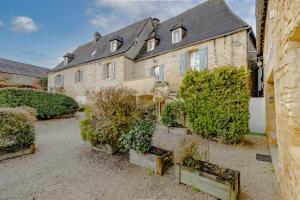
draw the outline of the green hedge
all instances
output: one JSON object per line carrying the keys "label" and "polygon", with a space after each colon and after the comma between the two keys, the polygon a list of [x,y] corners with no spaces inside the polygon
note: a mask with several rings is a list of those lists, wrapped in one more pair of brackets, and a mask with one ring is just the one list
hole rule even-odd
{"label": "green hedge", "polygon": [[184,77],[180,91],[180,96],[184,99],[187,115],[188,124],[192,131],[206,137],[218,137],[222,142],[235,143],[239,141],[243,135],[248,133],[249,110],[250,92],[246,83],[248,75],[243,68],[229,67],[221,67],[212,71],[189,71]]}
{"label": "green hedge", "polygon": [[37,118],[42,119],[47,119],[60,117],[71,114],[75,113],[79,107],[75,100],[70,97],[60,94],[51,93],[37,90],[26,89],[14,88],[7,88],[5,89],[0,89],[0,107],[9,107],[28,106],[36,109],[37,113]]}
{"label": "green hedge", "polygon": [[34,127],[34,123],[36,120],[35,116],[34,116],[29,112],[20,107],[21,108],[1,108],[0,111],[0,153],[12,152],[17,151],[30,145],[34,143],[35,137]]}

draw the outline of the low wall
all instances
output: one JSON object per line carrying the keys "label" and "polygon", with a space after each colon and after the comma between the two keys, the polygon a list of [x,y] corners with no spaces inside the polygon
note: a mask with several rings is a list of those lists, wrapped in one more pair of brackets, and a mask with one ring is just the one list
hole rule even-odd
{"label": "low wall", "polygon": [[147,78],[135,79],[124,81],[124,86],[128,87],[137,91],[138,95],[150,95],[154,94],[154,92],[155,78],[153,77],[145,77]]}

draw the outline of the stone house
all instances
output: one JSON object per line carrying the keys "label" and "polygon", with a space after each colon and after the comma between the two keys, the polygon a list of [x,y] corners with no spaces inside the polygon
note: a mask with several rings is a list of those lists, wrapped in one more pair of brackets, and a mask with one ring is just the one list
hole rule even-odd
{"label": "stone house", "polygon": [[295,200],[300,198],[300,0],[257,0],[257,48],[259,55],[263,60],[265,101],[266,105],[266,130],[271,150],[272,158],[276,174],[281,185],[283,195],[284,199]]}
{"label": "stone house", "polygon": [[38,80],[42,77],[46,77],[48,72],[51,70],[44,68],[28,64],[18,62],[2,58],[0,58],[0,79],[8,81],[8,83],[15,84],[35,85],[38,84]]}
{"label": "stone house", "polygon": [[250,26],[232,12],[224,0],[209,0],[161,23],[157,18],[148,18],[133,24],[102,37],[100,33],[96,32],[92,41],[77,48],[74,52],[65,54],[63,61],[49,74],[49,90],[55,91],[59,90],[74,98],[79,102],[85,104],[88,100],[86,96],[87,91],[94,91],[104,86],[123,85],[135,89],[142,99],[153,101],[153,98],[166,97],[174,97],[179,89],[182,78],[186,71],[190,69],[198,70],[214,68],[227,65],[239,67],[243,67],[248,70],[252,70],[251,88],[254,95],[258,94],[257,83],[257,69],[255,64],[256,50],[255,38]]}

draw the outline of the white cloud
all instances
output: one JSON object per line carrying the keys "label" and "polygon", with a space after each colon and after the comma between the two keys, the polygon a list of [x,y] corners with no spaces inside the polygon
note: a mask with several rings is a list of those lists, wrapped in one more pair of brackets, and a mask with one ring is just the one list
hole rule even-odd
{"label": "white cloud", "polygon": [[11,30],[15,32],[20,32],[29,33],[34,32],[38,30],[38,26],[36,22],[33,21],[30,17],[24,16],[17,16],[15,17],[14,17],[11,24],[12,24]]}
{"label": "white cloud", "polygon": [[0,22],[0,27],[4,26],[4,23],[1,19]]}

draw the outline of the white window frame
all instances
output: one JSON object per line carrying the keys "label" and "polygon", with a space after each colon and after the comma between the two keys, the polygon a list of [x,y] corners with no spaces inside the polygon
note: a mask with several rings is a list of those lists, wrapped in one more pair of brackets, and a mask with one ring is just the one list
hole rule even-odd
{"label": "white window frame", "polygon": [[83,80],[83,71],[82,70],[78,70],[74,73],[76,73],[76,76],[75,74],[76,78],[75,82],[78,83],[82,82]]}
{"label": "white window frame", "polygon": [[[172,42],[173,44],[176,43],[180,42],[182,38],[182,29],[180,28],[177,29],[172,31]],[[178,38],[176,38],[176,34],[178,33]]]}
{"label": "white window frame", "polygon": [[113,40],[112,42],[111,40],[111,52],[115,52],[117,49],[117,40]]}
{"label": "white window frame", "polygon": [[[200,54],[199,50],[197,50],[189,52],[189,59],[188,61],[190,66],[189,67],[193,70],[201,71],[200,70]],[[194,64],[192,61],[192,57],[194,57]]]}
{"label": "white window frame", "polygon": [[65,57],[64,60],[64,65],[67,65],[68,63],[68,59],[69,61],[68,57]]}
{"label": "white window frame", "polygon": [[112,69],[111,71],[112,67],[112,63],[107,63],[106,66],[106,77],[104,78],[109,79],[111,78],[111,73]]}
{"label": "white window frame", "polygon": [[151,51],[154,50],[155,46],[155,39],[154,38],[149,40],[148,39],[147,46],[147,51]]}
{"label": "white window frame", "polygon": [[63,75],[59,74],[55,76],[55,86],[58,87],[65,85],[64,84],[63,79]]}
{"label": "white window frame", "polygon": [[158,82],[159,80],[160,74],[160,70],[159,65],[155,66],[153,68],[153,74],[155,78],[155,82]]}

